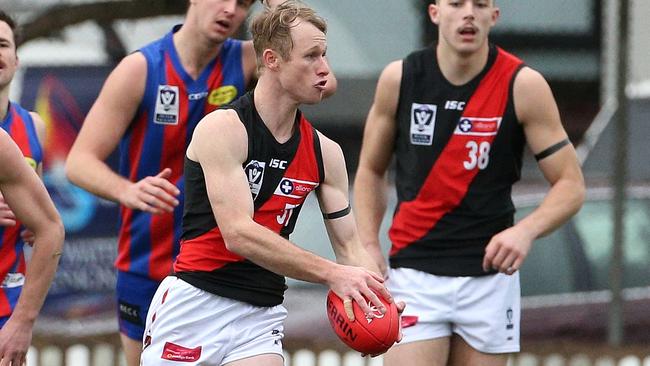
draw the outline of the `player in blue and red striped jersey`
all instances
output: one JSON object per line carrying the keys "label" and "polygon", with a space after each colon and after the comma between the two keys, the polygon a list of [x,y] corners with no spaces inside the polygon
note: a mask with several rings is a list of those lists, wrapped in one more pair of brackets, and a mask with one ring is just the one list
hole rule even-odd
{"label": "player in blue and red striped jersey", "polygon": [[[519,270],[534,240],[552,231],[578,211],[584,199],[584,183],[574,150],[561,123],[555,100],[547,83],[539,73],[526,66],[516,57],[489,43],[488,34],[500,16],[493,0],[438,0],[427,6],[431,21],[438,26],[438,44],[387,65],[379,79],[374,102],[367,119],[359,165],[354,185],[355,205],[361,238],[382,267],[387,268],[377,237],[385,208],[385,175],[393,154],[396,159],[396,187],[398,200],[389,234],[392,244],[387,285],[397,300],[405,300],[408,306],[402,320],[404,340],[385,355],[385,365],[458,365],[505,366],[508,353],[519,351]],[[552,187],[540,207],[515,225],[511,196],[511,187],[520,177],[522,154],[525,142],[536,155],[540,169]]]}
{"label": "player in blue and red striped jersey", "polygon": [[[43,136],[45,127],[39,116],[26,110],[9,100],[9,87],[18,66],[14,29],[16,25],[9,15],[0,10],[0,125],[2,129],[0,142],[0,229],[0,364],[22,365],[30,343],[34,321],[41,307],[57,266],[63,243],[63,228],[60,218],[39,177],[42,167],[42,150],[39,136]],[[23,249],[25,242],[34,246],[29,266],[26,265]]]}
{"label": "player in blue and red striped jersey", "polygon": [[[99,96],[91,109],[71,150],[66,165],[67,174],[72,182],[94,194],[121,203],[117,266],[118,271],[117,284],[120,328],[129,366],[137,366],[148,305],[158,284],[172,269],[172,263],[179,250],[184,182],[183,175],[183,156],[197,122],[205,115],[241,95],[256,73],[255,53],[251,41],[229,39],[244,21],[253,0],[190,0],[184,24],[176,27],[162,38],[123,59],[108,78]],[[113,171],[104,161],[119,144],[120,155],[119,172]]]}

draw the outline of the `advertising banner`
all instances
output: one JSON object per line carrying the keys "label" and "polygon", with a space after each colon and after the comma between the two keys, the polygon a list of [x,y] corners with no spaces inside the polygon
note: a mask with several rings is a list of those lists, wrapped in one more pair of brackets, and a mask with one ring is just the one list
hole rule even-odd
{"label": "advertising banner", "polygon": [[[79,336],[85,333],[93,334],[117,331],[114,293],[115,283],[115,271],[113,264],[117,251],[117,234],[118,204],[101,199],[71,184],[66,178],[64,168],[65,160],[89,109],[96,98],[111,68],[94,66],[75,66],[71,67],[30,67],[25,69],[22,87],[22,93],[19,103],[27,109],[37,112],[46,123],[46,135],[43,143],[44,151],[43,180],[63,220],[66,231],[66,240],[58,271],[37,324],[36,331],[51,333],[69,332]],[[117,160],[114,153],[108,161],[111,166],[116,167]]]}

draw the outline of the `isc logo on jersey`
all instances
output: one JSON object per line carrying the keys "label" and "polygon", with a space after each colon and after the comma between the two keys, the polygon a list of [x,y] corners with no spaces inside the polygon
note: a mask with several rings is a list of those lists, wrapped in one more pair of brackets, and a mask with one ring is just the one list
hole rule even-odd
{"label": "isc logo on jersey", "polygon": [[410,134],[410,142],[414,145],[432,145],[435,125],[436,118],[437,106],[432,104],[428,104],[412,103],[411,113]]}
{"label": "isc logo on jersey", "polygon": [[249,186],[253,199],[255,199],[259,193],[263,182],[264,174],[266,163],[255,160],[252,160],[246,165],[244,170],[248,181],[249,182]]}
{"label": "isc logo on jersey", "polygon": [[178,86],[164,85],[159,85],[157,93],[153,123],[168,125],[177,125],[179,118],[179,90]]}
{"label": "isc logo on jersey", "polygon": [[286,169],[286,167],[288,163],[286,160],[276,159],[277,158],[272,158],[270,161],[269,166],[272,168],[274,168],[282,170]]}
{"label": "isc logo on jersey", "polygon": [[455,135],[478,136],[491,136],[497,134],[502,118],[500,117],[485,118],[471,117],[461,117],[454,132]]}
{"label": "isc logo on jersey", "polygon": [[317,182],[304,181],[302,180],[287,178],[283,178],[278,185],[274,193],[276,195],[298,199],[306,196],[307,194],[318,186]]}

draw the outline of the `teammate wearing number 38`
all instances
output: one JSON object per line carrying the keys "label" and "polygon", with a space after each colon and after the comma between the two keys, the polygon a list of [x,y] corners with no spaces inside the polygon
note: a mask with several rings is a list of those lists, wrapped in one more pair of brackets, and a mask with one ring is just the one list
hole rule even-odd
{"label": "teammate wearing number 38", "polygon": [[[379,78],[374,101],[367,119],[359,165],[354,185],[354,198],[361,240],[388,276],[387,286],[396,299],[406,301],[407,307],[402,319],[403,341],[387,353],[384,365],[506,365],[507,353],[519,351],[519,311],[520,293],[518,272],[535,239],[552,231],[576,213],[583,202],[584,183],[574,150],[561,123],[555,100],[545,79],[519,59],[489,42],[488,34],[499,18],[499,11],[493,0],[436,0],[426,8],[431,21],[438,26],[438,45],[411,54],[388,65]],[[511,187],[520,177],[523,149],[526,142],[537,159],[539,168],[551,186],[541,206],[514,225]],[[392,245],[389,255],[389,272],[379,246],[378,232],[386,206],[384,178],[393,154],[396,159],[396,186],[398,202],[389,232]]]}

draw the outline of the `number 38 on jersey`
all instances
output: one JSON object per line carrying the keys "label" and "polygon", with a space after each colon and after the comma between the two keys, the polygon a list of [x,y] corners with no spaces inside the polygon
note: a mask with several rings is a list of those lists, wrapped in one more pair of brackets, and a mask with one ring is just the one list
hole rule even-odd
{"label": "number 38 on jersey", "polygon": [[455,138],[468,138],[464,144],[467,156],[463,162],[463,167],[467,170],[472,170],[477,168],[481,170],[485,169],[489,163],[489,157],[491,144],[498,132],[501,120],[501,117],[488,118],[462,117],[459,121],[457,126],[454,132]]}
{"label": "number 38 on jersey", "polygon": [[481,170],[485,169],[488,165],[489,161],[490,143],[486,141],[479,142],[471,140],[467,142],[465,146],[468,150],[468,160],[463,161],[463,165],[466,170],[472,170],[477,167]]}

